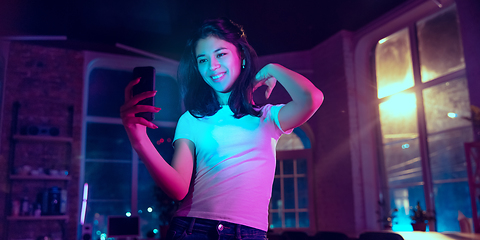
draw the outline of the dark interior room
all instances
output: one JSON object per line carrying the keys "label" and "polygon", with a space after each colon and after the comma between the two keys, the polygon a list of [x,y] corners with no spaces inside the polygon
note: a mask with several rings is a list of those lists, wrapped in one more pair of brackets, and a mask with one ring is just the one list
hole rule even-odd
{"label": "dark interior room", "polygon": [[[178,121],[186,110],[177,73],[188,40],[205,20],[225,17],[241,25],[258,56],[257,69],[275,63],[302,75],[324,94],[323,104],[308,121],[281,136],[272,151],[276,157],[272,191],[268,207],[268,240],[388,239],[423,240],[450,239],[480,239],[480,77],[480,0],[422,0],[246,1],[145,0],[141,1],[18,1],[3,2],[0,10],[0,167],[0,240],[165,239],[172,217],[180,206],[159,187],[130,141],[119,112],[125,100],[124,89],[132,79],[132,70],[139,66],[155,67],[155,106],[161,108],[152,122],[159,128],[146,131],[154,147],[169,164],[175,156],[173,144]],[[279,81],[268,99],[264,95],[265,87],[258,88],[253,94],[254,104],[286,104],[293,99],[288,88]]]}

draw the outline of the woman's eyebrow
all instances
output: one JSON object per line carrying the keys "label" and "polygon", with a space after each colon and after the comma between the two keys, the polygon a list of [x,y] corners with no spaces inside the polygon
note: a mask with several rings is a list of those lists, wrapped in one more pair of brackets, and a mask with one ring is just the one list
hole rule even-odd
{"label": "woman's eyebrow", "polygon": [[226,47],[222,47],[217,49],[213,52],[217,52],[225,49],[226,50],[228,49]]}
{"label": "woman's eyebrow", "polygon": [[[214,51],[215,53],[225,49],[225,50],[229,50],[225,47],[221,47],[219,48]],[[196,56],[196,60],[197,59],[201,57],[204,57],[206,55],[204,54],[200,54]]]}

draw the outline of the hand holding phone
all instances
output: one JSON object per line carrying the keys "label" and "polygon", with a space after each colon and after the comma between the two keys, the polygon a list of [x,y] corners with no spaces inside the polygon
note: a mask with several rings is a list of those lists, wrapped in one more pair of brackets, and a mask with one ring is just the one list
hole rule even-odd
{"label": "hand holding phone", "polygon": [[[140,82],[132,87],[132,92],[134,96],[144,92],[151,91],[155,91],[155,68],[150,66],[144,67],[135,67],[133,70],[133,79],[140,78]],[[149,121],[154,121],[154,112],[141,112],[134,115],[137,117],[142,117]],[[154,97],[149,97],[138,102],[137,105],[145,105],[154,106]]]}

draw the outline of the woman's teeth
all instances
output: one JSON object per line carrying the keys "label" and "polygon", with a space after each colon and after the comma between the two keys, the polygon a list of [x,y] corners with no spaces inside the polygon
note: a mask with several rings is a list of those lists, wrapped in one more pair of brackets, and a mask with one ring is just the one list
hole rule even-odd
{"label": "woman's teeth", "polygon": [[213,76],[212,77],[213,80],[217,80],[218,79],[224,75],[224,73],[223,73]]}

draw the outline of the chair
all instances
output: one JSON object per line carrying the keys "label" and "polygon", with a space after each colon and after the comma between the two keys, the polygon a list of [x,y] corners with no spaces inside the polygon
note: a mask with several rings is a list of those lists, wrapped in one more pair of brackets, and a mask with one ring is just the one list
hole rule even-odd
{"label": "chair", "polygon": [[404,238],[400,235],[396,233],[392,232],[367,232],[360,234],[359,240],[404,240]]}
{"label": "chair", "polygon": [[281,234],[282,240],[309,240],[309,237],[307,233],[299,231],[285,231]]}
{"label": "chair", "polygon": [[347,235],[343,233],[339,232],[324,231],[320,231],[315,234],[313,238],[310,239],[315,240],[347,240],[349,239]]}

